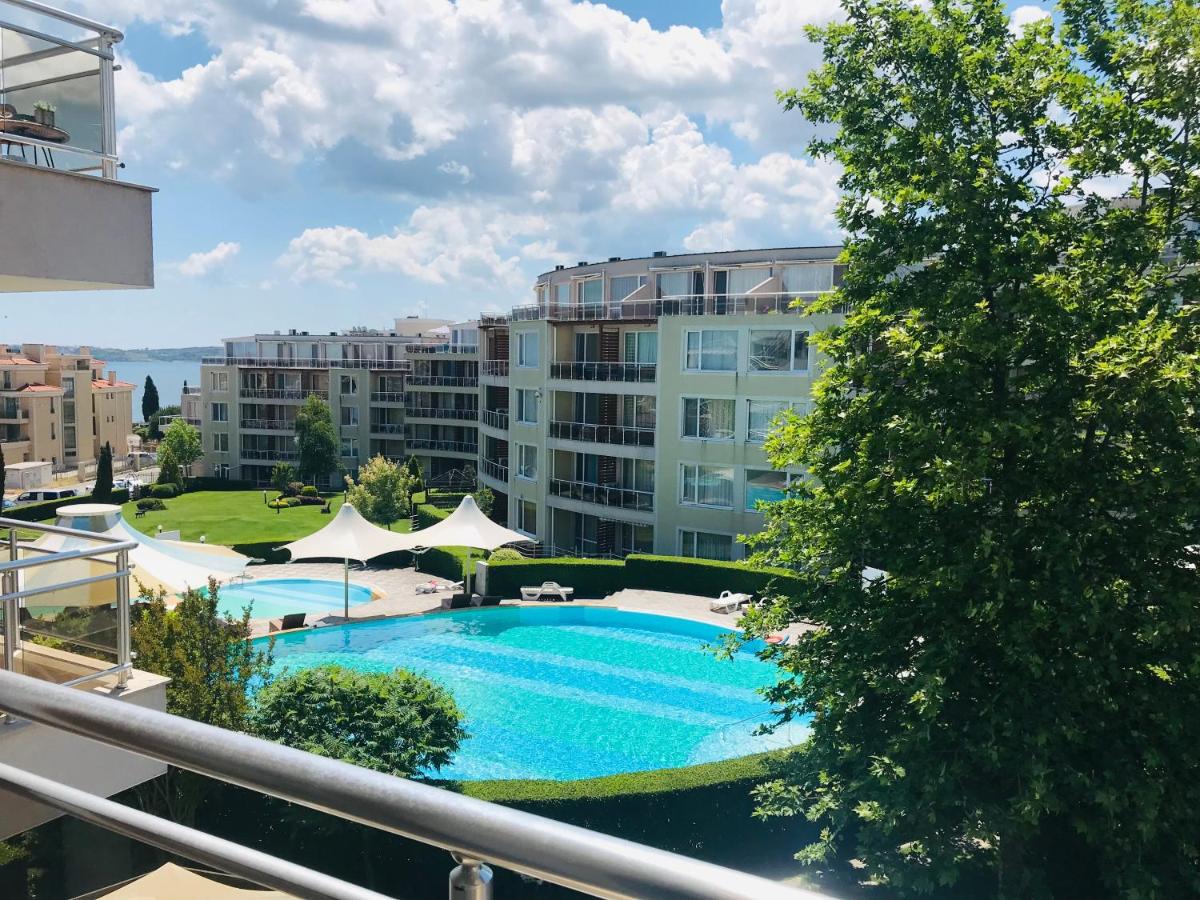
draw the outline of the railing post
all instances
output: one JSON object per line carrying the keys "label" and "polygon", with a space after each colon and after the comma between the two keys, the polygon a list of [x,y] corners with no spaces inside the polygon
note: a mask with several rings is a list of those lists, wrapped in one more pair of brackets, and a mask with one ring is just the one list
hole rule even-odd
{"label": "railing post", "polygon": [[98,49],[108,55],[100,58],[99,82],[102,120],[101,129],[101,151],[104,155],[101,165],[102,176],[113,181],[117,178],[115,93],[113,76],[114,64],[112,57],[113,44],[110,35],[101,32],[98,42]]}
{"label": "railing post", "polygon": [[[117,609],[118,618],[117,629],[117,661],[119,665],[128,667],[132,660],[131,647],[129,578],[128,574],[119,574],[116,583]],[[116,566],[119,573],[125,573],[129,567],[129,550],[119,550],[117,554]],[[128,682],[130,673],[128,668],[124,668],[117,674],[118,687],[124,687]]]}
{"label": "railing post", "polygon": [[[3,636],[4,644],[2,669],[15,672],[15,654],[20,639],[19,626],[19,599],[15,597],[4,604],[4,623]],[[13,594],[16,590],[18,575],[13,571],[5,572],[0,581],[4,594]],[[18,554],[17,533],[14,528],[9,528],[8,542],[9,560],[15,560]],[[0,713],[6,723],[11,724],[15,721],[13,716]]]}
{"label": "railing post", "polygon": [[460,864],[451,871],[449,879],[449,900],[491,900],[493,895],[492,886],[493,874],[491,868],[481,861],[455,854],[451,854],[454,860]]}

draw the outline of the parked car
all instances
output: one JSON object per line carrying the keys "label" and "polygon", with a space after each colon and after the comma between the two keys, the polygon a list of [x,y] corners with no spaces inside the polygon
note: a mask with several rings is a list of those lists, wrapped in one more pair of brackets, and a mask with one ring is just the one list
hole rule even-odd
{"label": "parked car", "polygon": [[23,503],[58,500],[75,497],[79,495],[77,488],[59,488],[55,489],[40,489],[22,492],[17,498],[16,503]]}

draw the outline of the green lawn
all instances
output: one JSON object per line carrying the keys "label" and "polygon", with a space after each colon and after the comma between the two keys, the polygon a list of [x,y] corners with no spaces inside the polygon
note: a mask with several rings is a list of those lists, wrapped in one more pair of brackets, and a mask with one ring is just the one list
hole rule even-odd
{"label": "green lawn", "polygon": [[[208,542],[230,546],[293,541],[320,529],[331,521],[332,515],[322,515],[320,505],[301,506],[277,511],[264,505],[262,490],[242,491],[197,491],[166,500],[167,510],[147,512],[142,518],[136,518],[136,502],[125,503],[122,510],[127,521],[144,533],[154,535],[161,524],[163,531],[179,530],[182,540],[198,540],[203,534]],[[340,494],[331,498],[330,504],[334,514],[343,502]],[[393,530],[408,531],[409,521],[403,520],[392,525]]]}

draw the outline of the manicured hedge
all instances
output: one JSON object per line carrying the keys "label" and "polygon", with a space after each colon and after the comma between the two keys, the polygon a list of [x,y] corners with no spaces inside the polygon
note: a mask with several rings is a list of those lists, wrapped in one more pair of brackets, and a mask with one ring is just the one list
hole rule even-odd
{"label": "manicured hedge", "polygon": [[798,591],[798,580],[793,572],[783,569],[753,568],[741,563],[706,560],[692,558],[634,554],[625,559],[626,587],[671,591],[701,596],[716,597],[725,590],[761,596],[766,593],[794,596]]}
{"label": "manicured hedge", "polygon": [[547,581],[553,581],[565,587],[572,587],[576,598],[593,599],[602,598],[627,586],[625,568],[620,560],[550,558],[516,561],[500,561],[488,564],[487,593],[504,597],[519,597],[521,587],[539,585]]}
{"label": "manicured hedge", "polygon": [[[80,496],[59,500],[45,501],[11,508],[3,512],[3,517],[28,522],[46,521],[56,517],[56,511],[63,507],[98,502],[90,496]],[[129,493],[126,489],[112,491],[109,499],[104,502],[116,505],[123,504],[129,500]]]}

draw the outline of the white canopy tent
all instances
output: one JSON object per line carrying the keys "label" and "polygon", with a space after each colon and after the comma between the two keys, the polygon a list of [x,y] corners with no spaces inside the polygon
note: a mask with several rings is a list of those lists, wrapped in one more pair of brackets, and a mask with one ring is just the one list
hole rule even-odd
{"label": "white canopy tent", "polygon": [[331,522],[317,532],[281,547],[290,553],[291,561],[316,558],[342,558],[344,562],[345,614],[348,619],[349,585],[348,581],[349,563],[351,559],[364,562],[377,556],[396,551],[410,549],[410,545],[403,540],[409,536],[379,527],[366,520],[350,503],[341,506]]}

